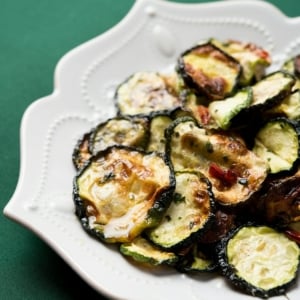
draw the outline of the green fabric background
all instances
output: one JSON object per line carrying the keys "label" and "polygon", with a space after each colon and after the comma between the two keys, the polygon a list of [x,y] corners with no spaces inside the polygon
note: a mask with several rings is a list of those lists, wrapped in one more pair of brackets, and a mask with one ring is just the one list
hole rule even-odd
{"label": "green fabric background", "polygon": [[[19,131],[20,121],[25,109],[35,100],[52,92],[54,69],[59,59],[67,52],[76,46],[102,33],[114,25],[123,18],[133,4],[134,0],[24,0],[0,0],[0,118],[1,122],[0,173],[0,205],[2,211],[16,187],[19,169]],[[27,229],[0,215],[0,299],[79,299],[83,294],[85,299],[104,299],[84,282],[70,268],[52,249]],[[268,1],[275,4],[286,14],[292,17],[300,15],[300,0]],[[187,1],[179,0],[175,2],[206,2],[204,1]]]}

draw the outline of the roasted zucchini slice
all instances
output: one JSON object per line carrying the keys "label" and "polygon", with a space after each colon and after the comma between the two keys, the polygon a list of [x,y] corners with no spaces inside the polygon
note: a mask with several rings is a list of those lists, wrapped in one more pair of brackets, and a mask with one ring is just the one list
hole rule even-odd
{"label": "roasted zucchini slice", "polygon": [[92,157],[87,165],[79,172],[74,181],[74,200],[76,209],[76,213],[83,226],[88,232],[107,242],[126,242],[130,241],[141,233],[144,229],[157,225],[160,221],[164,212],[168,208],[175,186],[175,180],[173,172],[167,161],[163,156],[156,153],[147,153],[131,148],[123,146],[114,146],[101,151]]}
{"label": "roasted zucchini slice", "polygon": [[208,178],[212,185],[212,189],[216,199],[220,204],[227,205],[233,205],[244,202],[250,198],[250,196],[260,188],[267,175],[268,168],[266,163],[260,158],[255,155],[252,151],[248,150],[244,142],[241,138],[230,132],[227,133],[210,131],[199,127],[194,119],[186,117],[177,119],[170,125],[166,131],[167,138],[166,151],[167,155],[169,156],[175,171],[197,171],[201,172]]}
{"label": "roasted zucchini slice", "polygon": [[209,104],[208,109],[210,115],[214,120],[219,128],[226,130],[230,127],[232,119],[242,110],[248,107],[252,100],[252,88],[245,88],[240,90],[235,94],[222,100],[217,101],[213,101]]}
{"label": "roasted zucchini slice", "polygon": [[151,243],[146,239],[138,235],[133,241],[121,244],[120,247],[120,252],[125,256],[129,257],[135,261],[148,265],[152,265],[156,266],[161,265],[171,265],[171,266],[175,265],[178,260],[178,258],[176,254],[170,251],[165,251],[157,247]]}
{"label": "roasted zucchini slice", "polygon": [[158,113],[160,114],[155,114],[151,117],[150,126],[150,134],[148,143],[147,147],[147,151],[150,151],[165,152],[165,130],[169,125],[172,121],[170,114]]}
{"label": "roasted zucchini slice", "polygon": [[248,224],[240,227],[223,239],[219,249],[219,264],[224,275],[231,283],[239,289],[254,296],[265,298],[284,294],[289,287],[295,283],[299,264],[300,252],[298,245],[293,241],[287,238],[284,234],[273,229],[267,226],[256,226]]}
{"label": "roasted zucchini slice", "polygon": [[118,109],[118,113],[122,115],[126,115],[147,114],[154,111],[172,110],[181,106],[181,102],[174,91],[159,73],[153,72],[137,72],[130,77],[117,88],[116,95],[116,104]]}
{"label": "roasted zucchini slice", "polygon": [[186,246],[192,243],[194,238],[206,230],[213,219],[214,215],[214,200],[210,184],[206,178],[202,175],[197,173],[192,173],[184,172],[175,174],[176,180],[176,190],[171,203],[159,225],[147,231],[147,235],[153,243],[165,249],[173,249]]}
{"label": "roasted zucchini slice", "polygon": [[300,118],[300,90],[295,90],[282,101],[277,105],[268,111],[267,114],[272,116],[283,116],[293,120],[299,120]]}
{"label": "roasted zucchini slice", "polygon": [[261,80],[252,86],[253,94],[253,100],[250,105],[249,110],[253,108],[263,110],[269,109],[273,107],[279,103],[287,96],[291,93],[293,86],[295,82],[295,77],[290,74],[286,72],[281,71],[277,71],[268,75]]}
{"label": "roasted zucchini slice", "polygon": [[284,227],[297,222],[300,222],[300,168],[293,174],[285,174],[281,176],[269,177],[265,184],[261,195],[258,200],[263,206],[262,209],[263,219],[272,224],[279,226]]}
{"label": "roasted zucchini slice", "polygon": [[277,118],[267,122],[264,126],[260,129],[255,138],[255,143],[253,149],[254,153],[265,161],[269,166],[271,174],[277,173],[281,171],[286,171],[292,169],[299,156],[299,127],[297,123],[290,120],[286,118]]}
{"label": "roasted zucchini slice", "polygon": [[241,66],[233,57],[227,54],[210,42],[199,44],[186,51],[179,57],[177,65],[177,70],[183,79],[186,85],[194,90],[198,93],[212,100],[222,99],[234,92],[238,84],[241,72]]}
{"label": "roasted zucchini slice", "polygon": [[241,64],[242,68],[242,72],[240,80],[240,85],[245,86],[249,85],[255,82],[260,80],[265,74],[266,68],[270,66],[271,62],[271,57],[268,51],[257,45],[253,43],[244,42],[235,40],[221,41],[215,39],[211,39],[211,42],[224,51],[233,57]]}
{"label": "roasted zucchini slice", "polygon": [[92,155],[92,153],[90,151],[89,143],[92,132],[88,132],[83,135],[81,139],[78,140],[76,145],[74,149],[72,154],[72,158],[73,164],[76,170],[78,170],[83,167],[88,160],[89,160]]}
{"label": "roasted zucchini slice", "polygon": [[148,141],[149,133],[149,119],[145,116],[120,116],[109,119],[98,125],[93,131],[91,135],[89,145],[90,151],[94,156],[97,152],[101,151],[110,146],[117,145],[122,145],[134,147],[144,149]]}

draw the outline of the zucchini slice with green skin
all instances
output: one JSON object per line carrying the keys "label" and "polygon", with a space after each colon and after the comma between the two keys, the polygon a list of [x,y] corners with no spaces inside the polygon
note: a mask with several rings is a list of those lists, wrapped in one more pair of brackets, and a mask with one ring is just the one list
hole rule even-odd
{"label": "zucchini slice with green skin", "polygon": [[210,184],[206,178],[202,175],[197,173],[175,173],[176,183],[176,189],[171,203],[159,225],[147,231],[147,237],[155,244],[165,249],[174,249],[180,247],[185,247],[193,242],[196,236],[198,236],[208,228],[214,217],[214,200]]}
{"label": "zucchini slice with green skin", "polygon": [[265,74],[266,69],[271,63],[271,58],[269,52],[257,45],[253,43],[244,42],[233,40],[223,41],[225,42],[214,39],[211,39],[211,42],[224,51],[233,57],[241,64],[242,68],[242,72],[240,80],[240,85],[245,86],[252,84],[255,82],[260,80]]}
{"label": "zucchini slice with green skin", "polygon": [[183,172],[190,171],[197,171],[202,173],[208,178],[212,185],[212,190],[217,202],[223,205],[235,205],[247,201],[252,195],[252,194],[260,189],[268,173],[268,166],[264,161],[247,148],[243,140],[239,137],[230,132],[220,132],[210,131],[199,127],[194,119],[186,117],[177,119],[167,128],[166,133],[167,138],[166,153],[169,156],[175,171],[179,171]]}
{"label": "zucchini slice with green skin", "polygon": [[254,153],[261,158],[268,164],[270,169],[270,173],[274,174],[283,171],[287,171],[292,169],[299,156],[299,136],[300,130],[299,125],[295,122],[286,118],[277,118],[267,122],[258,132],[255,137],[255,140],[253,149]]}
{"label": "zucchini slice with green skin", "polygon": [[116,103],[118,110],[118,114],[123,115],[149,114],[154,111],[172,110],[181,106],[181,102],[174,91],[161,75],[155,72],[137,72],[130,77],[117,88],[116,95]]}
{"label": "zucchini slice with green skin", "polygon": [[248,224],[236,229],[223,239],[219,246],[219,262],[223,275],[235,286],[239,289],[251,295],[263,298],[284,294],[290,286],[292,286],[296,281],[299,264],[300,254],[300,250],[297,243],[287,238],[284,233],[279,232],[268,226],[256,226]]}
{"label": "zucchini slice with green skin", "polygon": [[186,85],[201,95],[205,95],[208,99],[213,100],[223,99],[234,92],[238,84],[241,73],[241,66],[233,57],[227,54],[210,42],[199,44],[186,51],[179,57],[177,65],[177,70],[183,79]]}
{"label": "zucchini slice with green skin", "polygon": [[174,253],[170,251],[165,251],[157,247],[151,243],[146,239],[138,235],[133,241],[126,243],[120,244],[120,251],[124,256],[131,257],[135,261],[141,263],[148,264],[156,266],[161,265],[167,265],[174,266],[178,260],[178,256]]}
{"label": "zucchini slice with green skin", "polygon": [[276,106],[266,112],[268,114],[266,115],[281,116],[289,118],[287,119],[295,120],[299,120],[300,118],[300,90],[295,90]]}
{"label": "zucchini slice with green skin", "polygon": [[264,110],[269,109],[273,107],[279,103],[287,96],[291,93],[293,86],[295,82],[295,77],[290,74],[286,72],[281,71],[277,71],[268,75],[258,82],[252,86],[253,94],[253,100],[248,110],[257,109],[264,111]]}
{"label": "zucchini slice with green skin", "polygon": [[81,139],[78,140],[76,145],[74,149],[72,154],[72,158],[73,164],[76,170],[78,170],[82,168],[90,158],[92,155],[91,151],[90,153],[90,148],[89,143],[92,132],[88,132],[83,135]]}
{"label": "zucchini slice with green skin", "polygon": [[149,121],[148,117],[139,115],[141,116],[122,116],[111,118],[100,124],[93,130],[90,139],[89,148],[90,146],[90,152],[94,155],[98,152],[103,150],[108,147],[115,145],[123,145],[138,148],[144,149],[148,141],[149,133]]}
{"label": "zucchini slice with green skin", "polygon": [[210,115],[214,120],[219,128],[226,130],[231,126],[231,120],[242,110],[248,107],[252,100],[252,89],[249,87],[238,91],[237,93],[230,97],[228,97],[222,100],[217,101],[213,101],[209,104],[208,109]]}
{"label": "zucchini slice with green skin", "polygon": [[150,134],[148,143],[147,147],[147,151],[150,151],[165,152],[165,142],[166,144],[165,135],[165,130],[170,124],[173,121],[171,116],[168,114],[163,113],[160,113],[152,115],[150,122]]}
{"label": "zucchini slice with green skin", "polygon": [[101,151],[90,159],[88,164],[83,168],[75,178],[74,183],[74,200],[76,209],[76,213],[84,228],[93,235],[109,243],[130,241],[137,236],[146,228],[152,227],[158,224],[169,205],[175,188],[175,178],[172,169],[164,156],[156,153],[148,153],[132,148],[124,146],[114,146]]}

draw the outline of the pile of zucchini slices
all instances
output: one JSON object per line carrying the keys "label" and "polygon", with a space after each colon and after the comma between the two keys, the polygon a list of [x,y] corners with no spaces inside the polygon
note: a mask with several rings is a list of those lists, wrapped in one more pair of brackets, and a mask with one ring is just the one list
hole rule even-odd
{"label": "pile of zucchini slices", "polygon": [[74,199],[76,214],[85,230],[93,236],[105,243],[115,243],[124,257],[145,266],[168,265],[181,272],[194,274],[206,272],[221,274],[239,291],[263,298],[284,294],[296,281],[299,266],[300,222],[300,169],[299,165],[300,75],[300,57],[296,56],[286,61],[278,71],[267,73],[272,60],[268,52],[255,44],[232,40],[224,41],[210,39],[192,47],[181,54],[172,73],[167,74],[156,71],[143,71],[133,74],[118,86],[115,94],[116,116],[101,123],[82,136],[73,151],[73,162],[77,172],[74,181]]}

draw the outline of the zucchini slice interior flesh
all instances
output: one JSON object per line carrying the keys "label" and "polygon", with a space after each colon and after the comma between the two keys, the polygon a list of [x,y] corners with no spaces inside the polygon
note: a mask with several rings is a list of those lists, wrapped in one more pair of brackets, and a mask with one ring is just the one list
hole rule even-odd
{"label": "zucchini slice interior flesh", "polygon": [[236,230],[223,241],[224,245],[223,249],[219,254],[220,264],[223,273],[234,285],[248,293],[258,297],[267,298],[276,295],[284,294],[287,288],[295,282],[297,275],[297,271],[299,264],[300,251],[298,246],[294,241],[290,240],[283,234],[267,226],[252,226],[250,225],[241,227]]}
{"label": "zucchini slice interior flesh", "polygon": [[119,86],[116,95],[116,103],[120,114],[125,115],[129,115],[146,114],[155,111],[172,110],[177,107],[181,107],[181,102],[174,91],[169,86],[161,75],[155,72],[137,72]]}
{"label": "zucchini slice interior flesh", "polygon": [[172,163],[175,171],[185,171],[190,170],[202,172],[208,178],[212,185],[212,190],[217,202],[226,205],[232,205],[246,201],[255,191],[259,190],[267,175],[268,168],[266,163],[260,158],[255,155],[252,151],[248,150],[242,139],[232,134],[227,135],[224,133],[212,133],[198,126],[193,119],[187,117],[175,120],[167,130],[167,142],[166,149]]}
{"label": "zucchini slice interior flesh", "polygon": [[110,146],[117,145],[122,145],[140,148],[144,148],[144,147],[148,140],[149,132],[149,119],[145,116],[136,116],[132,117],[128,116],[118,117],[112,118],[98,125],[93,131],[91,137],[89,147],[90,147],[90,151],[94,156],[97,152],[101,151]]}
{"label": "zucchini slice interior flesh", "polygon": [[173,192],[175,183],[172,171],[169,166],[160,155],[153,153],[146,153],[132,149],[127,147],[115,146],[98,153],[82,171],[80,172],[75,181],[75,202],[77,209],[77,214],[86,230],[108,242],[128,242],[138,235],[146,228],[156,225],[160,220],[165,209],[169,206],[170,196]]}
{"label": "zucchini slice interior flesh", "polygon": [[253,150],[258,156],[265,160],[269,167],[271,173],[278,173],[278,172],[292,169],[293,166],[299,155],[299,129],[297,124],[288,119],[284,118],[276,118],[278,119],[271,120],[260,129],[255,138],[255,142]]}
{"label": "zucchini slice interior flesh", "polygon": [[234,58],[224,52],[213,44],[209,42],[203,44],[197,45],[183,53],[179,59],[177,68],[179,73],[182,77],[186,85],[194,89],[200,94],[204,95],[213,100],[221,99],[233,93],[237,86],[241,72],[241,66]]}
{"label": "zucchini slice interior flesh", "polygon": [[203,176],[196,173],[176,173],[176,189],[170,205],[165,213],[164,217],[159,225],[151,229],[147,233],[147,235],[152,242],[163,248],[168,249],[182,247],[192,243],[195,236],[205,230],[212,220],[214,216],[214,204],[210,184]]}

